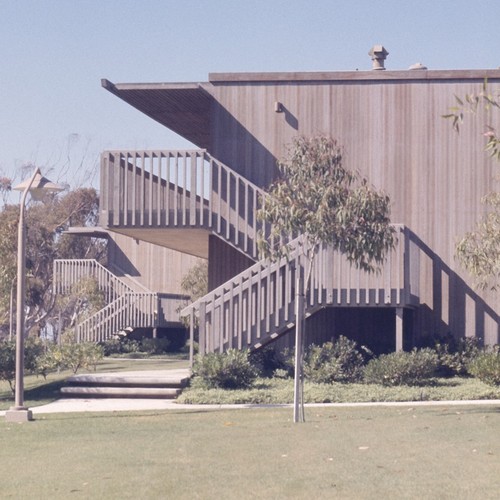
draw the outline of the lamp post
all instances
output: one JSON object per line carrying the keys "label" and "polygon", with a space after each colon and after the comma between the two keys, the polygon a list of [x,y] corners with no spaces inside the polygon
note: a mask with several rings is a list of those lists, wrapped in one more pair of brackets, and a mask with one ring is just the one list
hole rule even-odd
{"label": "lamp post", "polygon": [[17,295],[16,318],[16,359],[15,382],[15,404],[6,412],[5,417],[7,421],[16,422],[23,422],[32,420],[32,412],[28,408],[24,406],[24,368],[25,314],[25,265],[26,255],[25,246],[26,232],[24,219],[25,205],[28,192],[31,192],[33,199],[38,200],[42,199],[45,193],[62,191],[63,188],[42,176],[38,167],[30,178],[12,189],[22,192],[20,203],[18,230],[17,271]]}

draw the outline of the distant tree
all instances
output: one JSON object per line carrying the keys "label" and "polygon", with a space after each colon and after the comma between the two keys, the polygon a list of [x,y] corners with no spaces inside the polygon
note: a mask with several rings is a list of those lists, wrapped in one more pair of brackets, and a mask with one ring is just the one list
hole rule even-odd
{"label": "distant tree", "polygon": [[202,260],[190,268],[183,277],[181,281],[181,288],[184,293],[189,296],[191,301],[193,302],[202,297],[208,293],[208,261]]}
{"label": "distant tree", "polygon": [[[491,192],[484,197],[482,201],[487,208],[487,213],[477,224],[475,230],[465,234],[456,246],[457,257],[462,265],[477,281],[477,286],[482,289],[498,290],[500,283],[500,192]],[[500,162],[500,139],[494,120],[498,123],[500,116],[500,88],[491,93],[485,80],[480,92],[468,94],[464,97],[455,96],[456,103],[444,117],[452,121],[453,127],[458,133],[466,115],[476,115],[480,110],[484,111],[487,120],[484,126],[485,150],[491,157]]]}
{"label": "distant tree", "polygon": [[[94,189],[81,188],[56,196],[49,197],[44,203],[30,201],[26,209],[27,240],[26,249],[27,288],[26,299],[27,314],[26,319],[26,329],[37,333],[49,323],[55,325],[58,321],[58,313],[55,309],[56,299],[52,289],[52,271],[54,258],[89,258],[102,259],[105,252],[105,244],[97,240],[62,234],[71,225],[79,226],[96,225],[98,213],[98,195]],[[5,335],[10,319],[10,302],[16,279],[17,243],[17,228],[20,208],[16,205],[5,205],[0,212],[0,274],[0,324]],[[66,311],[70,317],[75,313]]]}
{"label": "distant tree", "polygon": [[[299,137],[294,140],[285,158],[278,162],[279,178],[271,185],[258,213],[258,218],[271,226],[271,236],[268,240],[261,236],[259,246],[264,256],[276,258],[287,254],[287,246],[274,247],[272,242],[279,241],[283,235],[303,235],[298,243],[302,248],[304,273],[301,294],[306,297],[309,288],[311,275],[318,249],[322,244],[327,244],[343,254],[354,265],[368,272],[372,272],[384,261],[386,253],[394,246],[394,229],[390,224],[390,201],[387,195],[374,189],[360,174],[344,167],[343,150],[334,139],[320,136],[311,138]],[[303,421],[303,327],[302,321],[296,320],[296,396],[295,421]]]}

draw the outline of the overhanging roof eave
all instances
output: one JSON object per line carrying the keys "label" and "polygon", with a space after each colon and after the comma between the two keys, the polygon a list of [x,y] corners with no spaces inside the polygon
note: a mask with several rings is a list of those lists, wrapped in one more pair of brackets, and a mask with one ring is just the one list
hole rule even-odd
{"label": "overhanging roof eave", "polygon": [[101,83],[104,88],[154,120],[180,135],[199,147],[208,149],[210,144],[210,111],[212,96],[205,88],[206,84],[194,83],[126,83],[115,84],[104,78]]}

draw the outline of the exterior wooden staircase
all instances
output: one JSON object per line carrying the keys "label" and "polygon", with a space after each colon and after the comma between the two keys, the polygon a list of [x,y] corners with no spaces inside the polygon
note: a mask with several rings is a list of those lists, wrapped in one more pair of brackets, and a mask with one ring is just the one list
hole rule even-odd
{"label": "exterior wooden staircase", "polygon": [[103,296],[106,306],[77,324],[75,328],[75,337],[78,342],[100,342],[108,339],[127,328],[153,328],[165,326],[170,322],[178,318],[178,308],[186,298],[180,295],[156,293],[148,291],[138,285],[134,288],[129,284],[119,278],[95,260],[87,259],[59,259],[54,261],[54,271],[53,284],[55,293],[64,294],[70,294],[83,280],[92,279]]}
{"label": "exterior wooden staircase", "polygon": [[[290,330],[295,324],[296,277],[297,271],[302,264],[302,248],[298,243],[299,238],[289,243],[290,253],[278,261],[262,260],[184,309],[180,314],[190,317],[190,326],[198,324],[200,352],[222,352],[230,348],[257,349]],[[326,307],[410,307],[418,304],[418,267],[413,258],[413,266],[409,266],[412,244],[410,231],[403,226],[396,226],[397,244],[388,257],[382,273],[370,275],[350,265],[340,253],[327,246],[322,246],[316,254],[309,292],[306,298],[306,316]]]}
{"label": "exterior wooden staircase", "polygon": [[[290,247],[289,257],[277,261],[259,260],[257,245],[259,234],[269,238],[270,227],[262,224],[255,216],[265,192],[202,150],[190,151],[112,151],[103,153],[101,165],[100,225],[109,229],[136,235],[168,230],[201,230],[217,236],[250,258],[256,263],[183,310],[181,314],[191,318],[191,325],[199,324],[200,353],[223,351],[231,347],[256,349],[285,333],[294,325],[295,276],[301,261],[301,247],[296,239],[287,243]],[[397,226],[397,243],[380,274],[369,275],[354,268],[338,253],[327,247],[322,247],[317,254],[310,290],[306,300],[309,315],[324,307],[413,307],[419,302],[419,253],[408,227]],[[122,303],[109,306],[98,320],[89,320],[82,330],[79,339],[99,339],[107,335],[98,326],[108,321],[106,328],[113,330],[111,319],[126,310],[148,311],[145,315],[151,317],[152,304],[143,302],[136,308],[128,299],[139,300],[133,291],[122,294]]]}

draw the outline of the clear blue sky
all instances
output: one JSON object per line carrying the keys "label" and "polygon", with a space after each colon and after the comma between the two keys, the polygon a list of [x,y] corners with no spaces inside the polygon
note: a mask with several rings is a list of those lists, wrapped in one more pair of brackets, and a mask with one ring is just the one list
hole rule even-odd
{"label": "clear blue sky", "polygon": [[371,64],[368,52],[372,45],[382,43],[390,53],[385,65],[389,69],[407,69],[412,63],[421,62],[431,69],[496,68],[500,66],[499,0],[493,0],[93,0],[0,0],[0,174],[20,177],[20,167],[29,162],[35,163],[56,180],[66,181],[73,185],[96,183],[86,172],[96,163],[98,153],[103,149],[184,148],[190,145],[101,88],[99,79],[107,78],[116,83],[206,81],[210,72],[271,71],[369,70]]}

